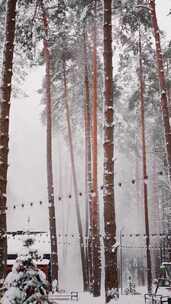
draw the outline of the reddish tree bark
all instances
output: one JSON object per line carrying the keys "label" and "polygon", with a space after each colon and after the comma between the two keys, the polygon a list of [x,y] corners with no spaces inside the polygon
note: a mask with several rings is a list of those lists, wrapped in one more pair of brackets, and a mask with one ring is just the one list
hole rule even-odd
{"label": "reddish tree bark", "polygon": [[140,91],[140,102],[141,122],[142,142],[142,151],[143,171],[143,184],[144,198],[143,196],[144,202],[144,206],[145,224],[146,244],[146,248],[147,268],[147,283],[148,293],[152,293],[152,279],[151,258],[150,247],[149,226],[149,220],[148,199],[147,178],[147,165],[146,152],[145,131],[145,127],[144,106],[144,77],[143,73],[142,56],[142,55],[141,33],[139,29],[139,71]]}
{"label": "reddish tree bark", "polygon": [[158,189],[158,180],[157,173],[158,175],[157,168],[157,160],[154,154],[153,159],[152,171],[153,189],[153,200],[152,204],[153,212],[153,220],[154,218],[153,227],[153,233],[156,233],[158,237],[156,240],[154,239],[152,246],[157,247],[157,248],[153,254],[154,272],[154,277],[159,277],[160,275],[160,248],[159,250],[160,244],[159,238],[160,232],[160,213],[159,208]]}
{"label": "reddish tree bark", "polygon": [[68,103],[67,83],[66,72],[66,66],[65,59],[63,56],[63,71],[64,91],[64,98],[66,113],[67,122],[68,130],[68,134],[70,153],[71,163],[73,180],[74,190],[76,208],[77,222],[80,241],[80,246],[81,260],[83,279],[83,288],[85,292],[88,288],[88,280],[86,274],[87,274],[86,269],[85,253],[84,246],[83,232],[81,218],[79,205],[78,194],[78,189],[76,175],[76,171],[74,155],[71,126],[70,119],[70,115]]}
{"label": "reddish tree bark", "polygon": [[87,47],[86,26],[85,24],[83,35],[83,42],[84,64],[84,119],[85,141],[85,212],[85,226],[86,248],[86,260],[87,276],[89,283],[89,288],[91,291],[92,281],[93,281],[92,274],[92,266],[91,243],[91,231],[88,230],[89,226],[91,227],[91,202],[92,177],[91,170],[91,123],[90,104],[89,85],[88,68]]}
{"label": "reddish tree bark", "polygon": [[56,221],[55,211],[54,198],[54,192],[53,177],[52,154],[52,111],[51,88],[51,63],[49,47],[48,42],[48,20],[45,7],[44,6],[43,0],[41,0],[40,3],[43,15],[43,20],[45,35],[43,42],[44,46],[44,55],[46,66],[46,100],[47,106],[46,104],[47,118],[47,176],[48,192],[49,214],[50,242],[51,240],[51,277],[52,281],[54,280],[58,280],[58,255],[57,244]]}
{"label": "reddish tree bark", "polygon": [[111,0],[105,0],[104,3],[104,59],[105,93],[104,116],[104,223],[105,235],[104,239],[105,263],[105,286],[106,304],[114,297],[114,293],[115,289],[118,289],[118,281],[117,258],[117,249],[115,248],[116,238],[116,223],[115,212],[114,189],[114,146],[113,142],[114,138],[114,130],[113,117],[114,119],[113,111],[114,113],[113,104],[113,87],[112,78],[113,80],[112,71],[112,22],[111,18],[112,2]]}
{"label": "reddish tree bark", "polygon": [[5,278],[5,273],[7,257],[7,242],[6,231],[7,233],[6,219],[7,199],[6,194],[7,182],[8,160],[9,143],[8,145],[9,137],[9,123],[10,107],[11,91],[11,87],[13,64],[14,42],[15,34],[16,12],[16,6],[17,0],[8,0],[6,4],[6,12],[5,35],[3,55],[2,71],[1,88],[1,93],[0,97],[1,101],[0,120],[0,279]]}
{"label": "reddish tree bark", "polygon": [[95,1],[95,7],[93,36],[93,73],[93,96],[92,119],[92,186],[93,192],[91,204],[92,218],[92,238],[93,260],[92,258],[93,266],[93,296],[100,296],[101,284],[101,264],[100,241],[99,232],[100,228],[99,217],[98,191],[97,172],[97,44],[96,39],[97,41],[96,18],[96,0]]}
{"label": "reddish tree bark", "polygon": [[154,34],[156,47],[156,55],[158,71],[161,93],[161,108],[163,115],[164,128],[165,132],[166,148],[167,152],[168,170],[170,181],[171,179],[171,130],[169,121],[169,117],[167,92],[167,88],[165,75],[164,70],[164,64],[160,40],[160,33],[157,21],[156,11],[155,4],[155,0],[148,0],[149,6],[149,11],[151,16],[152,26]]}
{"label": "reddish tree bark", "polygon": [[[168,107],[169,117],[171,117],[171,90],[169,82],[167,85],[167,89],[168,103]],[[169,67],[170,69],[169,63],[169,59],[166,58],[166,70],[167,78],[168,82],[170,80],[169,77]]]}

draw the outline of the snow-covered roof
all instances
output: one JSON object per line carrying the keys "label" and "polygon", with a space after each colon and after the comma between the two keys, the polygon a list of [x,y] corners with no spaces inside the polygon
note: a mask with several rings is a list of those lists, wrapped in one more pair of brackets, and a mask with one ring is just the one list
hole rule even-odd
{"label": "snow-covered roof", "polygon": [[[49,260],[47,259],[38,259],[40,260],[36,260],[35,263],[38,265],[48,265],[49,264]],[[8,259],[7,261],[7,265],[14,265],[14,264],[16,260],[14,259]]]}

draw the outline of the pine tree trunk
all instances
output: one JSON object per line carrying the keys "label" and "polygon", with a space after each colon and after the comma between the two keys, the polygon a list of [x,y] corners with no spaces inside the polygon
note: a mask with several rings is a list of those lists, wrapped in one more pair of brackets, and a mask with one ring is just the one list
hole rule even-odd
{"label": "pine tree trunk", "polygon": [[149,220],[148,199],[147,178],[147,167],[146,152],[145,133],[145,129],[144,108],[144,79],[142,61],[142,53],[141,38],[141,34],[139,30],[139,67],[140,71],[139,71],[140,91],[140,105],[141,117],[142,137],[142,148],[143,168],[143,183],[144,199],[144,203],[145,223],[146,245],[146,249],[147,267],[147,283],[148,293],[152,293],[152,279],[151,258],[150,248],[149,227]]}
{"label": "pine tree trunk", "polygon": [[96,30],[96,0],[95,1],[94,27],[93,48],[93,97],[92,120],[92,182],[92,186],[93,191],[92,200],[91,205],[92,203],[91,211],[92,209],[92,234],[93,256],[93,279],[94,277],[93,286],[93,296],[100,296],[101,282],[101,262],[100,241],[99,232],[100,228],[99,217],[98,191],[97,172],[97,56],[96,35],[97,37]]}
{"label": "pine tree trunk", "polygon": [[91,228],[91,218],[90,220],[91,212],[91,187],[92,189],[91,181],[92,177],[91,176],[91,125],[90,104],[89,87],[88,68],[87,47],[86,28],[84,28],[83,37],[84,59],[84,118],[85,140],[85,212],[85,226],[86,248],[86,260],[87,276],[89,283],[89,288],[91,291],[92,279],[92,267],[91,248],[90,243],[91,245],[91,236],[90,234],[90,239],[88,241],[89,233],[89,225]]}
{"label": "pine tree trunk", "polygon": [[52,159],[52,111],[51,88],[51,68],[50,55],[48,43],[48,21],[43,1],[41,1],[41,5],[43,16],[43,20],[45,33],[45,37],[43,42],[44,44],[44,55],[46,66],[46,99],[47,107],[46,105],[47,115],[47,176],[48,192],[49,214],[50,242],[51,240],[51,276],[52,282],[56,279],[58,283],[58,255],[57,244],[56,221],[55,211],[54,196],[53,174]]}
{"label": "pine tree trunk", "polygon": [[[140,107],[138,106],[136,115],[138,120],[137,123],[137,140],[136,145],[138,153],[136,160],[136,195],[138,211],[138,215],[139,227],[138,233],[143,234],[144,234],[144,222],[142,214],[142,206],[144,198],[144,193],[143,189],[144,185],[143,180],[143,171],[141,166],[142,162],[142,149],[141,130],[141,119],[139,114]],[[145,270],[144,263],[144,253],[141,248],[138,251],[138,257],[137,264],[138,270],[137,268],[138,278],[138,285],[140,286],[144,286],[145,284],[145,273],[144,268]]]}
{"label": "pine tree trunk", "polygon": [[170,181],[171,179],[171,133],[169,119],[168,103],[167,98],[167,88],[164,70],[164,64],[160,40],[160,33],[158,25],[157,20],[155,5],[155,0],[148,0],[149,4],[149,10],[151,15],[152,25],[154,33],[156,48],[156,53],[158,72],[160,85],[161,93],[161,108],[163,115],[163,119],[165,132],[166,148],[167,152],[168,170]]}
{"label": "pine tree trunk", "polygon": [[[143,222],[142,215],[142,199],[143,201],[142,192],[142,171],[140,167],[140,165],[142,162],[142,156],[140,152],[139,154],[139,148],[141,149],[139,141],[140,134],[139,130],[140,130],[138,110],[137,113],[138,118],[137,129],[137,141],[136,146],[138,151],[138,155],[136,157],[136,191],[137,211],[137,215],[139,226],[137,232],[140,234],[144,233],[144,228],[143,230],[144,224],[144,220]],[[142,251],[142,249],[138,249],[138,251],[137,256],[138,254],[137,263],[137,268],[138,284],[139,286],[143,286],[144,277],[143,279],[144,274],[141,266],[144,254]]]}
{"label": "pine tree trunk", "polygon": [[[168,108],[169,116],[171,119],[171,90],[170,85],[168,82],[167,86],[167,90],[168,102]],[[169,61],[167,58],[166,66],[167,80],[169,81],[169,67],[170,69],[169,65]]]}
{"label": "pine tree trunk", "polygon": [[85,254],[84,245],[83,232],[81,220],[80,210],[79,206],[78,193],[78,189],[76,176],[76,172],[74,154],[72,136],[70,120],[70,115],[68,103],[67,85],[66,72],[66,67],[65,58],[63,58],[63,71],[64,91],[64,99],[66,111],[67,124],[68,128],[68,136],[69,140],[70,154],[72,171],[73,179],[74,191],[76,208],[77,222],[80,241],[80,246],[81,260],[83,279],[83,288],[85,292],[88,288],[88,280],[86,274],[86,267]]}
{"label": "pine tree trunk", "polygon": [[105,0],[104,3],[104,54],[105,94],[104,117],[104,222],[105,236],[104,240],[105,262],[105,286],[106,304],[114,297],[113,291],[118,288],[118,281],[117,258],[117,250],[114,246],[116,242],[116,225],[115,212],[114,189],[114,143],[113,145],[114,137],[114,126],[113,122],[114,114],[113,104],[112,67],[112,29],[111,12],[112,0]]}
{"label": "pine tree trunk", "polygon": [[153,202],[152,206],[154,214],[154,218],[153,229],[154,227],[153,233],[154,233],[158,236],[156,240],[154,240],[153,246],[157,248],[156,249],[154,253],[154,273],[155,277],[159,277],[160,273],[160,250],[158,249],[160,245],[159,239],[160,231],[160,220],[159,205],[158,194],[158,190],[157,171],[157,161],[155,155],[153,157],[153,164],[152,168],[153,172],[152,176],[153,184]]}
{"label": "pine tree trunk", "polygon": [[6,233],[7,229],[6,222],[6,215],[7,201],[6,192],[7,182],[8,160],[8,155],[9,127],[10,104],[11,94],[11,87],[13,64],[13,59],[14,45],[15,33],[16,11],[16,6],[17,0],[8,0],[6,6],[6,14],[5,33],[5,37],[3,55],[2,73],[1,86],[1,93],[0,98],[1,98],[0,121],[0,279],[5,277],[7,257],[7,240]]}

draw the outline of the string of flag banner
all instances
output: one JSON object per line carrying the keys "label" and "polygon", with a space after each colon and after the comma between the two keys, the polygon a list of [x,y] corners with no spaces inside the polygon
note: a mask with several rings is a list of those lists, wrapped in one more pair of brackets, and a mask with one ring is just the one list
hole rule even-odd
{"label": "string of flag banner", "polygon": [[[144,250],[148,248],[145,246],[125,246],[121,245],[121,247],[119,244],[119,248],[126,249],[142,249],[140,250],[144,249]],[[58,242],[58,245],[65,245],[70,246],[73,244],[70,242]],[[162,249],[161,247],[153,246],[149,246],[150,249],[158,251]],[[171,248],[166,247],[168,248],[166,249],[171,251]],[[45,244],[50,244],[50,241],[49,241]],[[75,244],[72,245],[75,246]],[[40,243],[42,242],[37,242]]]}
{"label": "string of flag banner", "polygon": [[[50,244],[50,238],[48,232],[44,232],[38,231],[36,232],[24,231],[20,230],[22,231],[8,232],[3,236],[7,236],[8,240],[12,239],[20,241],[23,241],[23,236],[31,237],[32,235],[36,236],[37,234],[38,238],[35,243],[44,244]],[[103,234],[99,234],[99,236],[102,242],[105,238],[111,239],[115,239],[115,241],[117,241],[119,247],[123,249],[145,249],[147,248],[145,244],[143,245],[138,245],[128,244],[124,242],[124,245],[121,241],[121,237],[128,237],[132,238],[143,237],[144,239],[148,238],[146,234],[141,234],[138,233],[134,234],[122,234],[117,238],[116,236],[115,238],[107,236]],[[76,241],[80,240],[80,235],[77,233],[69,234],[65,234],[59,233],[57,234],[58,244],[60,245],[64,245],[71,246],[76,244],[71,241]],[[171,234],[159,233],[161,234],[150,234],[150,240],[152,236],[153,237],[158,237],[158,240],[161,239],[165,241],[171,239]],[[148,247],[153,250],[162,250],[164,246],[152,244]],[[85,236],[83,237],[84,241],[86,241],[90,238],[86,236]],[[170,244],[167,244],[167,250],[171,250]],[[92,237],[91,239],[92,241],[96,239],[96,237]],[[86,246],[88,246],[88,242],[86,242]]]}
{"label": "string of flag banner", "polygon": [[[145,245],[130,245],[118,243],[118,245],[117,247],[124,249],[147,249],[147,246]],[[161,249],[167,248],[168,252],[170,250],[171,252],[171,247],[167,246],[154,245],[150,245],[149,248],[153,250],[163,250]],[[68,240],[58,240],[58,245],[62,245],[73,246],[71,245],[75,246],[75,241],[74,243],[70,240],[66,239]],[[36,243],[41,244],[50,244],[50,240],[36,240],[35,245]],[[23,238],[20,237],[16,240],[23,242]],[[88,246],[88,244],[84,245],[87,246]],[[9,242],[9,237],[8,240]]]}
{"label": "string of flag banner", "polygon": [[[19,240],[19,236],[23,235],[21,236],[28,235],[26,236],[35,235],[39,235],[39,237],[43,237],[44,235],[47,239],[49,236],[49,234],[48,233],[44,234],[37,232],[36,233],[32,232],[33,233],[28,232],[24,232],[18,231],[20,232],[7,232],[4,236],[15,238],[16,236]],[[79,239],[81,238],[79,234],[75,233],[71,234],[66,234],[58,233],[57,236],[59,238],[67,238],[74,239],[72,238]],[[145,239],[148,237],[146,234],[121,234],[120,237],[125,238],[134,238],[141,237]],[[171,234],[164,234],[160,233],[162,234],[150,234],[149,237],[152,238],[159,237],[157,238],[164,239],[171,239]],[[92,240],[98,238],[105,238],[117,240],[119,238],[117,237],[113,237],[107,236],[104,234],[98,234],[100,235],[91,238]],[[83,236],[83,238],[88,240],[89,238],[89,236]]]}
{"label": "string of flag banner", "polygon": [[[18,208],[30,207],[46,205],[47,207],[47,201],[46,203],[40,200],[41,201],[35,202],[30,202],[14,204],[11,206],[7,206],[6,210],[7,209],[12,209],[14,210]],[[70,193],[66,194],[60,195],[57,196],[57,201],[62,202],[67,199],[72,199],[74,196]],[[143,179],[132,179],[130,182],[131,184],[135,185],[137,181],[142,180],[140,181],[144,180],[144,182],[147,182],[149,180],[149,176],[147,176]],[[119,182],[117,183],[118,187],[122,187],[125,183],[125,182]],[[77,194],[81,197],[86,194],[84,193],[86,192],[81,191]],[[159,171],[157,174],[161,176],[163,176],[163,171]],[[99,190],[103,190],[104,188],[104,186],[102,184],[99,189]],[[91,195],[95,194],[93,190],[91,190]],[[49,203],[48,206],[51,206]]]}

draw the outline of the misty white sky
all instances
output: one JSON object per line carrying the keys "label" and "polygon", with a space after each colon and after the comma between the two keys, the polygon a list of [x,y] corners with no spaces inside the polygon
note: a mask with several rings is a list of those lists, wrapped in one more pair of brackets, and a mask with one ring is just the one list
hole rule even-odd
{"label": "misty white sky", "polygon": [[158,14],[158,21],[160,29],[166,32],[168,38],[171,39],[171,14],[169,17],[168,14],[171,9],[171,1],[169,0],[156,0],[157,16]]}
{"label": "misty white sky", "polygon": [[[32,70],[24,83],[24,89],[29,98],[18,98],[12,100],[10,134],[10,145],[8,181],[8,202],[9,208],[8,215],[8,226],[9,230],[23,229],[27,227],[28,216],[30,216],[30,227],[33,229],[48,229],[48,220],[47,207],[39,206],[38,202],[41,200],[45,203],[47,199],[46,178],[46,131],[40,121],[40,114],[42,107],[40,103],[41,96],[36,92],[41,87],[44,68],[40,67]],[[171,0],[156,0],[159,24],[160,28],[167,33],[167,37],[171,39],[171,16],[167,16],[169,11],[171,8]],[[37,207],[32,207],[22,208],[20,204],[32,201],[37,203]],[[16,210],[12,209],[13,204],[18,205]]]}

